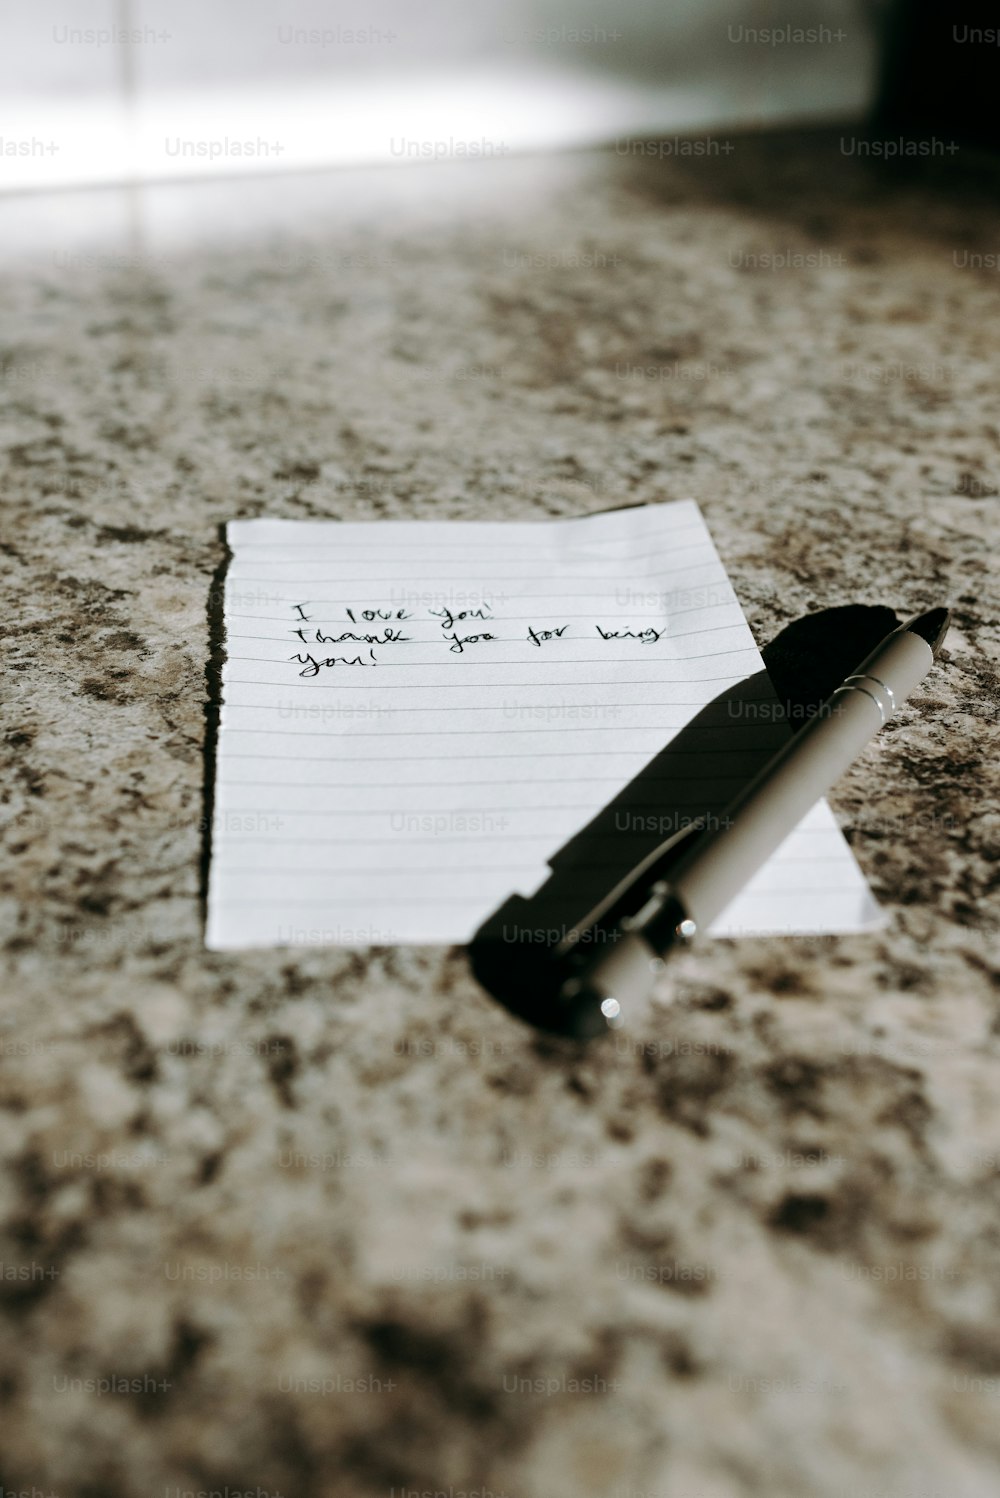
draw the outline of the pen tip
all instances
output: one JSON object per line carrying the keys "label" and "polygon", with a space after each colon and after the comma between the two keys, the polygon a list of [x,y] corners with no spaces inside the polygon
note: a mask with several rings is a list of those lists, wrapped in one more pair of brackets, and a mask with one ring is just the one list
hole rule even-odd
{"label": "pen tip", "polygon": [[947,633],[950,622],[950,610],[945,607],[937,607],[911,618],[901,627],[922,637],[930,647],[935,657],[937,656]]}

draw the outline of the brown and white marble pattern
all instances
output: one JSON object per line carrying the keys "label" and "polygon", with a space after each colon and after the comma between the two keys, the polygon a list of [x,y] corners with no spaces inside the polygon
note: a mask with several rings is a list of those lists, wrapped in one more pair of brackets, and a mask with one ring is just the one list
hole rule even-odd
{"label": "brown and white marble pattern", "polygon": [[[3,1485],[88,1498],[226,1487],[314,1498],[478,1489],[515,1498],[989,1498],[1000,1458],[1000,1047],[996,967],[998,535],[997,273],[973,260],[1000,251],[995,172],[968,155],[893,176],[815,136],[737,140],[730,155],[658,160],[607,153],[16,200],[0,206],[0,435],[7,626],[12,640],[4,739],[2,901],[7,969],[0,1012],[0,1394]],[[478,990],[459,951],[205,953],[200,898],[210,603],[228,517],[533,518],[691,495],[699,499],[759,642],[805,612],[858,601],[910,612],[950,600],[956,619],[946,658],[831,798],[891,923],[872,937],[718,941],[683,957],[640,1028],[583,1052],[531,1033]]]}

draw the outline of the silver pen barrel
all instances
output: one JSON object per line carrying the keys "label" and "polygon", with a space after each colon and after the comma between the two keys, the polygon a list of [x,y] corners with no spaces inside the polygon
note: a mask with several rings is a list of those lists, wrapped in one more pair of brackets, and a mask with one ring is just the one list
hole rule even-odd
{"label": "silver pen barrel", "polygon": [[949,610],[941,608],[916,617],[892,632],[832,694],[815,715],[761,771],[726,810],[719,830],[705,833],[678,857],[667,880],[652,882],[645,904],[621,923],[614,945],[571,979],[564,992],[567,1001],[614,1027],[651,988],[660,957],[675,943],[705,931],[843,773],[928,672],[948,628]]}
{"label": "silver pen barrel", "polygon": [[724,826],[717,835],[702,840],[674,867],[672,881],[674,892],[700,931],[707,928],[846,770],[927,673],[935,658],[929,644],[905,628],[894,632],[840,685],[810,720],[764,768],[727,809]]}

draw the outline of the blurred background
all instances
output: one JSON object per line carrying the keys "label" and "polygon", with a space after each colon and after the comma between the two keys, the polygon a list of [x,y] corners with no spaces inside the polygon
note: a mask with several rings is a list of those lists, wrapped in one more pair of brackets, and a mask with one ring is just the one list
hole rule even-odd
{"label": "blurred background", "polygon": [[0,180],[5,189],[30,189],[360,163],[409,162],[597,144],[622,135],[858,120],[871,108],[877,87],[879,44],[887,22],[887,4],[861,0],[623,0],[481,0],[473,6],[442,0],[414,7],[399,0],[331,4],[315,0],[52,0],[9,12],[0,64]]}

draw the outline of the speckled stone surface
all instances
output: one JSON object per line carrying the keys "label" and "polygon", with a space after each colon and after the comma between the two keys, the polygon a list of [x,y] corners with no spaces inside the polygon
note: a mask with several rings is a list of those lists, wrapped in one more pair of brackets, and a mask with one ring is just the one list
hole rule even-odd
{"label": "speckled stone surface", "polygon": [[[817,137],[737,141],[731,154],[697,159],[600,154],[15,201],[0,205],[0,437],[7,624],[13,645],[5,715],[2,888],[7,970],[1,1010],[0,1396],[3,1488],[99,1498],[225,1488],[308,1498],[473,1490],[519,1498],[978,1498],[997,1493],[1000,1452],[1000,1037],[996,983],[998,535],[996,176],[967,154],[895,177]],[[856,601],[908,612],[950,599],[956,620],[947,657],[831,798],[891,923],[873,937],[720,941],[684,956],[641,1026],[584,1053],[531,1033],[480,992],[460,951],[205,953],[200,899],[210,601],[230,516],[538,518],[689,494],[699,499],[759,642],[805,612]]]}

